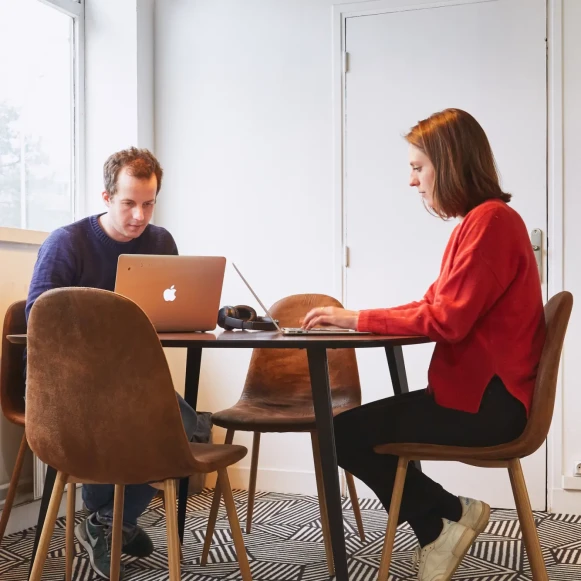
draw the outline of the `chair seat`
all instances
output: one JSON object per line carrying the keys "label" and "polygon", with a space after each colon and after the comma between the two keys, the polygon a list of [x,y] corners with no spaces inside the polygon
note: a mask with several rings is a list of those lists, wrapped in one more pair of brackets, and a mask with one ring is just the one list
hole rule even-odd
{"label": "chair seat", "polygon": [[[312,401],[277,398],[278,399],[249,399],[241,400],[230,408],[212,414],[212,420],[214,424],[226,429],[233,429],[239,431],[272,432],[297,432],[312,431],[316,429],[315,415]],[[360,402],[344,400],[333,404],[333,416],[360,405]]]}
{"label": "chair seat", "polygon": [[219,444],[189,443],[192,455],[200,466],[200,472],[210,473],[227,467],[237,462],[246,456],[247,452],[247,448],[239,445]]}
{"label": "chair seat", "polygon": [[494,467],[506,467],[509,460],[520,457],[517,453],[519,440],[496,446],[480,447],[447,446],[421,443],[392,443],[379,445],[374,447],[375,452],[379,454],[390,454],[396,456],[403,456],[412,460],[452,461],[456,461],[477,466]]}
{"label": "chair seat", "polygon": [[12,410],[4,410],[4,414],[7,420],[14,424],[25,427],[25,413],[20,411]]}
{"label": "chair seat", "polygon": [[[199,465],[198,473],[210,473],[227,467],[237,462],[246,456],[247,452],[247,448],[243,446],[237,445],[194,443],[189,443],[191,453]],[[102,484],[104,483],[78,477],[73,475],[68,475],[67,483],[94,484]],[[153,488],[163,489],[163,485],[156,483],[152,483]]]}

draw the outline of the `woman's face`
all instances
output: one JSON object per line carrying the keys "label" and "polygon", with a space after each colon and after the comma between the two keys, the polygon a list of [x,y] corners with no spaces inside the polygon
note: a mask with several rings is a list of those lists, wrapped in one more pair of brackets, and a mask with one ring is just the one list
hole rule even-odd
{"label": "woman's face", "polygon": [[411,169],[409,186],[417,188],[425,203],[428,207],[433,209],[433,194],[435,178],[435,169],[431,161],[422,150],[410,144],[409,149],[409,160]]}

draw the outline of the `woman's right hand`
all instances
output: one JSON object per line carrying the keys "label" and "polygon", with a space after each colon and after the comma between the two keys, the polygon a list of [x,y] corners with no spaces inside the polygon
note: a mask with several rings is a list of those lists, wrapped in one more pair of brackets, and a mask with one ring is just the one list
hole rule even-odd
{"label": "woman's right hand", "polygon": [[302,328],[307,329],[311,329],[317,327],[334,326],[339,328],[356,330],[358,321],[359,311],[353,311],[338,307],[328,307],[318,307],[309,311],[302,322]]}

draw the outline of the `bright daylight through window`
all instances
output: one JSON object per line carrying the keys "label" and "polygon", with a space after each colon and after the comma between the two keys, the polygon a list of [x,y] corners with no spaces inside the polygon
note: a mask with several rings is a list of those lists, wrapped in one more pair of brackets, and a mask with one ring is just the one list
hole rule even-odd
{"label": "bright daylight through window", "polygon": [[36,0],[0,0],[0,226],[49,231],[73,220],[74,214],[75,184],[75,99],[74,66],[75,53],[74,18],[47,2]]}

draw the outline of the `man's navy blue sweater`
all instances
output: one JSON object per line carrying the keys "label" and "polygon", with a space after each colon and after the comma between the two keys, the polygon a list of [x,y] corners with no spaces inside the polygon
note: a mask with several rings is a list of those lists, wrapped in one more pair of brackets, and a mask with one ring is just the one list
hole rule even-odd
{"label": "man's navy blue sweater", "polygon": [[98,215],[94,215],[53,231],[40,248],[29,291],[26,307],[26,316],[27,320],[34,301],[43,293],[52,289],[70,286],[95,288],[114,291],[118,258],[122,254],[143,254],[178,255],[176,243],[170,233],[162,227],[148,225],[141,236],[129,242],[123,243],[111,239],[99,225]]}

